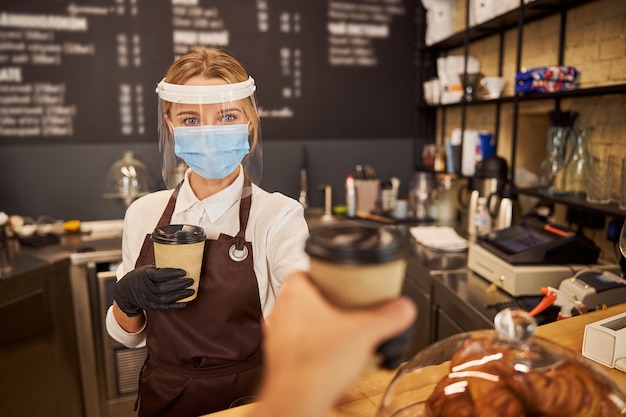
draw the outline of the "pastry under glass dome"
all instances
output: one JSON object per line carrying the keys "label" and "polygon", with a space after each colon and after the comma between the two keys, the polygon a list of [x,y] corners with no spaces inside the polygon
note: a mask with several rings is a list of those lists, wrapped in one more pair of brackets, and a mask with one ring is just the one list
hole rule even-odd
{"label": "pastry under glass dome", "polygon": [[153,180],[145,164],[135,157],[132,151],[125,151],[122,158],[113,163],[108,171],[105,183],[104,197],[108,199],[122,199],[127,207],[136,199],[153,191]]}
{"label": "pastry under glass dome", "polygon": [[387,388],[377,413],[377,417],[483,417],[487,416],[544,417],[601,417],[626,416],[626,394],[610,379],[575,352],[534,334],[537,322],[526,311],[506,309],[499,312],[494,321],[496,330],[484,330],[458,334],[429,346],[400,368]]}

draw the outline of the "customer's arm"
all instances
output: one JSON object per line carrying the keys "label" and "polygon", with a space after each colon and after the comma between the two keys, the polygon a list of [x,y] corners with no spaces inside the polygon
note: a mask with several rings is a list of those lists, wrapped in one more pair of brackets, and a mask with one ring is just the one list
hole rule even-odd
{"label": "customer's arm", "polygon": [[265,339],[266,375],[259,402],[252,414],[256,417],[320,417],[325,415],[340,394],[359,377],[371,361],[376,349],[382,342],[408,328],[416,316],[415,306],[407,299],[401,298],[370,309],[348,311],[338,309],[327,302],[320,294],[304,273],[296,273],[289,276],[279,295],[274,309],[268,318]]}

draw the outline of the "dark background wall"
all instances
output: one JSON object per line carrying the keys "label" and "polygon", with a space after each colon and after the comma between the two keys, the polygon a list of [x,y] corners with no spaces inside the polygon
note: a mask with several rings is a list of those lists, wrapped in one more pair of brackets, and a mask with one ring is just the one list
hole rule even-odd
{"label": "dark background wall", "polygon": [[[32,134],[34,125],[25,127],[2,124],[9,118],[0,119],[0,211],[32,217],[47,215],[60,219],[97,220],[123,218],[125,207],[121,201],[103,199],[105,177],[109,167],[129,149],[148,166],[158,189],[160,177],[159,155],[156,140],[156,100],[153,86],[184,46],[173,40],[172,33],[191,29],[180,25],[171,16],[206,13],[208,23],[222,25],[229,35],[228,48],[244,63],[257,82],[257,98],[261,109],[264,155],[263,188],[298,198],[302,146],[306,146],[309,158],[310,206],[323,206],[321,184],[331,184],[334,204],[343,204],[345,176],[358,164],[373,166],[383,181],[394,175],[402,180],[401,197],[418,161],[422,143],[434,140],[416,125],[418,87],[416,73],[423,70],[416,41],[423,33],[421,5],[411,0],[386,1],[336,0],[305,2],[278,0],[245,3],[217,0],[178,2],[163,0],[116,2],[116,8],[81,6],[79,2],[29,0],[2,7],[7,24],[0,31],[4,37],[18,39],[1,58],[12,65],[0,82],[0,113],[7,114],[14,110],[8,102],[29,96],[9,89],[50,85],[58,91],[44,97],[59,101],[43,108],[70,112],[66,121],[56,117],[55,133],[45,129],[46,118],[41,117],[42,135]],[[84,31],[70,31],[57,27],[23,28],[21,16],[70,17],[87,23]],[[19,40],[28,47],[61,48],[59,52],[48,52],[50,64],[34,63],[41,55],[18,52]],[[386,27],[389,34],[380,37],[341,34],[351,23],[357,31],[369,27],[375,32]],[[345,52],[352,58],[364,56],[366,61],[336,64]],[[80,54],[69,53],[68,45],[83,47]],[[288,108],[292,117],[271,116]],[[262,32],[259,25],[265,17],[270,29]],[[27,32],[36,29],[38,41],[32,41]],[[371,5],[380,8],[370,13]]]}
{"label": "dark background wall", "polygon": [[[49,215],[59,219],[97,220],[123,218],[125,206],[121,201],[103,199],[105,177],[109,166],[121,157],[124,150],[132,150],[137,158],[147,165],[154,178],[158,179],[160,174],[158,149],[156,143],[140,143],[136,144],[114,144],[26,146],[7,146],[0,148],[0,211],[36,218],[41,215]],[[321,184],[331,184],[333,188],[333,201],[338,204],[344,203],[344,183],[346,174],[354,169],[355,164],[369,164],[375,167],[381,178],[398,177],[404,182],[412,176],[414,139],[410,138],[356,140],[350,139],[326,140],[281,140],[264,142],[264,169],[261,185],[269,191],[278,191],[297,199],[299,188],[299,174],[302,146],[306,145],[308,151],[311,192],[310,205],[319,207],[323,205],[322,192],[317,190]]]}

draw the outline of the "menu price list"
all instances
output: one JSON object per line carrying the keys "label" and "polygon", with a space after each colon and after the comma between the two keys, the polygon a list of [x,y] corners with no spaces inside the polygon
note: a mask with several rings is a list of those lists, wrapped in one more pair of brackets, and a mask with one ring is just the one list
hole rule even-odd
{"label": "menu price list", "polygon": [[156,85],[173,59],[195,45],[215,46],[229,50],[243,63],[258,83],[257,96],[265,138],[301,138],[410,136],[412,89],[411,49],[414,41],[413,11],[406,0],[333,0],[309,2],[295,2],[288,0],[257,0],[243,3],[224,0],[112,0],[93,2],[26,0],[0,9],[0,143],[26,143],[156,141]]}
{"label": "menu price list", "polygon": [[108,0],[95,5],[64,1],[27,0],[2,7],[0,13],[0,143],[42,141],[46,142],[65,141],[107,141],[145,133],[144,89],[136,74],[142,66],[141,34],[133,29],[134,21],[138,18],[140,10],[139,0]]}

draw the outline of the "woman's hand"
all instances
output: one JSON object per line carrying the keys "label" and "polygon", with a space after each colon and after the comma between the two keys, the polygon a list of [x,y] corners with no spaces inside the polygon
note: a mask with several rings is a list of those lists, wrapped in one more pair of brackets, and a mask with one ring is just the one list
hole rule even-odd
{"label": "woman's hand", "polygon": [[184,278],[186,274],[185,270],[174,268],[157,268],[153,265],[136,268],[117,281],[114,290],[114,299],[121,310],[130,318],[139,315],[145,310],[168,310],[184,308],[187,304],[178,301],[194,294],[194,290],[189,288],[194,283],[192,278]]}
{"label": "woman's hand", "polygon": [[185,270],[174,268],[156,268],[153,264],[131,270],[121,279],[117,281],[114,290],[113,316],[121,328],[128,333],[136,333],[143,329],[146,322],[144,310],[166,310],[185,308],[187,303],[177,301],[194,294],[194,290],[189,288],[194,280],[190,278],[184,278],[186,274]]}
{"label": "woman's hand", "polygon": [[370,363],[377,347],[384,341],[408,328],[416,317],[416,309],[413,303],[405,298],[400,298],[369,309],[349,310],[338,309],[325,300],[305,273],[295,273],[288,278],[280,292],[273,311],[269,316],[265,336],[266,379],[260,396],[261,400],[255,410],[254,416],[289,416],[310,417],[323,416],[332,406],[337,397],[356,380]]}

